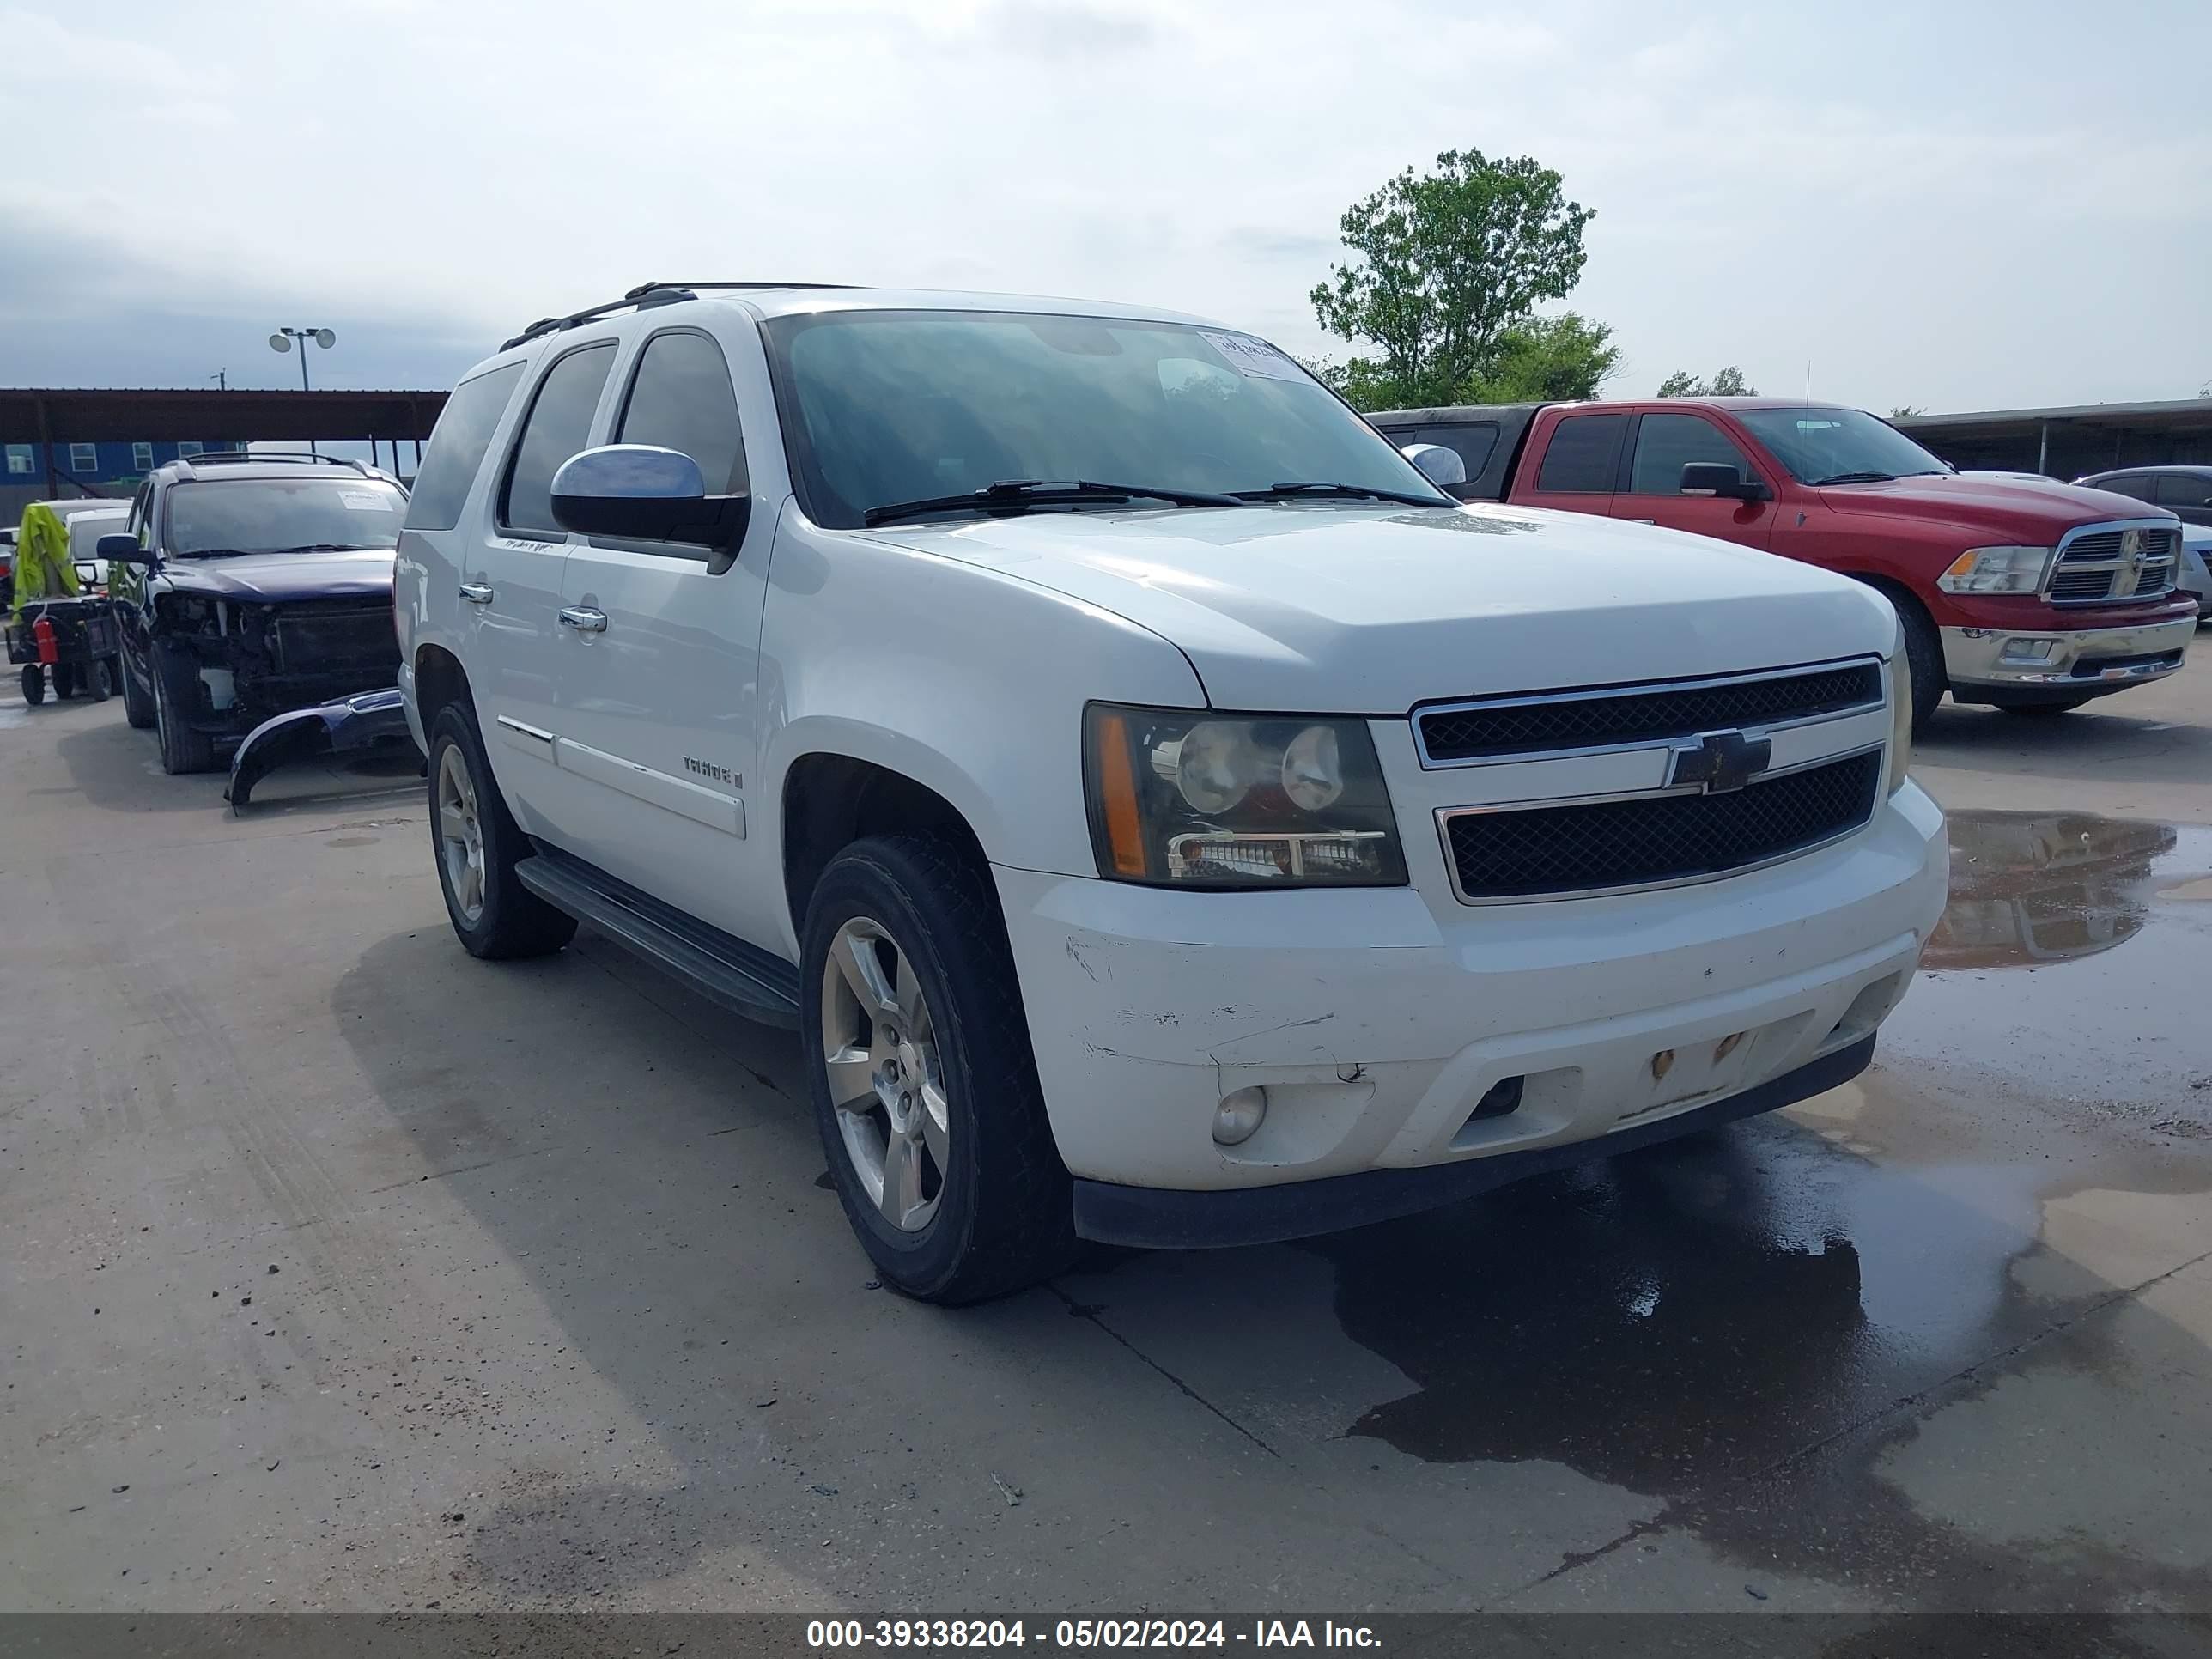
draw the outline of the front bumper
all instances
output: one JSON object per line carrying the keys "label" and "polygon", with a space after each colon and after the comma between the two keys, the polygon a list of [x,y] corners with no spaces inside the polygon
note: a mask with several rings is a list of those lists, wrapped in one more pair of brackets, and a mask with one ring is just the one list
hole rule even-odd
{"label": "front bumper", "polygon": [[[1944,902],[1948,860],[1940,811],[1911,784],[1881,807],[1869,828],[1838,846],[1717,883],[1640,894],[1491,908],[1432,902],[1416,889],[1184,894],[1000,867],[995,870],[1055,1142],[1079,1182],[1200,1194],[1456,1165],[1645,1132],[1753,1092],[1862,1045],[1903,994]],[[1216,1145],[1212,1123],[1223,1097],[1249,1085],[1266,1088],[1268,1110],[1258,1131],[1239,1146]],[[1142,1228],[1113,1222],[1111,1198],[1080,1187],[1079,1224],[1095,1235],[1145,1243]],[[1519,1108],[1504,1117],[1470,1115],[1493,1085],[1523,1079]],[[1261,1231],[1275,1237],[1301,1201],[1286,1199]],[[1178,1239],[1206,1231],[1186,1215],[1173,1224]]]}
{"label": "front bumper", "polygon": [[413,739],[398,688],[359,694],[276,715],[256,726],[239,744],[232,758],[225,796],[234,810],[246,806],[257,783],[281,766],[315,757],[356,752],[384,743]]}
{"label": "front bumper", "polygon": [[2032,690],[2067,696],[2099,695],[2167,675],[2179,669],[2196,627],[2195,616],[2169,614],[2153,623],[2073,629],[2017,627],[1942,627],[1946,672],[1955,701],[1973,702],[1977,689]]}

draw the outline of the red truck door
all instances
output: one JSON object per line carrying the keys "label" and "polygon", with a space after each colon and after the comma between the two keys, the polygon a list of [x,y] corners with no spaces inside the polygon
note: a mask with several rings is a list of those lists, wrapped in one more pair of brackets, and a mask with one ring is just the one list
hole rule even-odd
{"label": "red truck door", "polygon": [[1748,501],[1707,495],[1681,493],[1682,468],[1691,463],[1717,463],[1734,466],[1743,479],[1761,481],[1774,493],[1778,482],[1768,468],[1758,465],[1732,438],[1705,414],[1691,410],[1642,413],[1631,436],[1632,457],[1622,489],[1613,497],[1612,516],[1714,537],[1765,550],[1769,547],[1777,516],[1774,501]]}
{"label": "red truck door", "polygon": [[1539,422],[1550,421],[1530,435],[1530,449],[1536,464],[1533,481],[1528,477],[1529,458],[1522,459],[1521,487],[1510,492],[1510,499],[1527,501],[1528,505],[1602,515],[1610,514],[1631,416],[1624,413],[1569,411],[1556,416],[1540,415]]}

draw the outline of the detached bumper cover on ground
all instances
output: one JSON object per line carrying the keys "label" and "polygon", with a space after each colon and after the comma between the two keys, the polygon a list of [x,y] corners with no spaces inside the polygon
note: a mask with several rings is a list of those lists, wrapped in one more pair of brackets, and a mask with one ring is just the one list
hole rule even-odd
{"label": "detached bumper cover on ground", "polygon": [[362,750],[386,742],[412,738],[397,687],[362,694],[275,716],[255,727],[240,744],[233,757],[225,796],[235,810],[247,805],[255,785],[277,769],[302,760]]}

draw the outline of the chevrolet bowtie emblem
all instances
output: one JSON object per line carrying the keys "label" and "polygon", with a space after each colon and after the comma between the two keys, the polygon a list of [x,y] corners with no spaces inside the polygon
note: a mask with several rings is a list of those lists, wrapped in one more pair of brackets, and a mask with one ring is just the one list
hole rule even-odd
{"label": "chevrolet bowtie emblem", "polygon": [[1708,794],[1738,791],[1766,769],[1771,759],[1771,741],[1766,738],[1750,739],[1736,730],[1702,734],[1694,740],[1675,744],[1667,781],[1669,788],[1696,783]]}

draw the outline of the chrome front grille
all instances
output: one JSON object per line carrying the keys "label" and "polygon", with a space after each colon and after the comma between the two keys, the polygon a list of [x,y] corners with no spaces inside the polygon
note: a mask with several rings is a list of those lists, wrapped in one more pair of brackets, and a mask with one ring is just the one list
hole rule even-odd
{"label": "chrome front grille", "polygon": [[1884,696],[1880,665],[1864,662],[1656,686],[1624,686],[1531,697],[1486,699],[1426,708],[1416,716],[1416,735],[1423,765],[1433,768],[1646,744],[1720,727],[1759,727],[1821,718],[1881,705]]}
{"label": "chrome front grille", "polygon": [[1414,710],[1411,722],[1455,896],[1469,905],[1614,894],[1727,877],[1809,853],[1863,830],[1881,803],[1889,725],[1887,675],[1880,661],[1866,658],[1735,676],[1625,684],[1434,704]]}
{"label": "chrome front grille", "polygon": [[2062,541],[2045,594],[2055,604],[2086,604],[2159,598],[2172,591],[2178,568],[2181,539],[2179,525],[2098,526],[2072,532]]}

